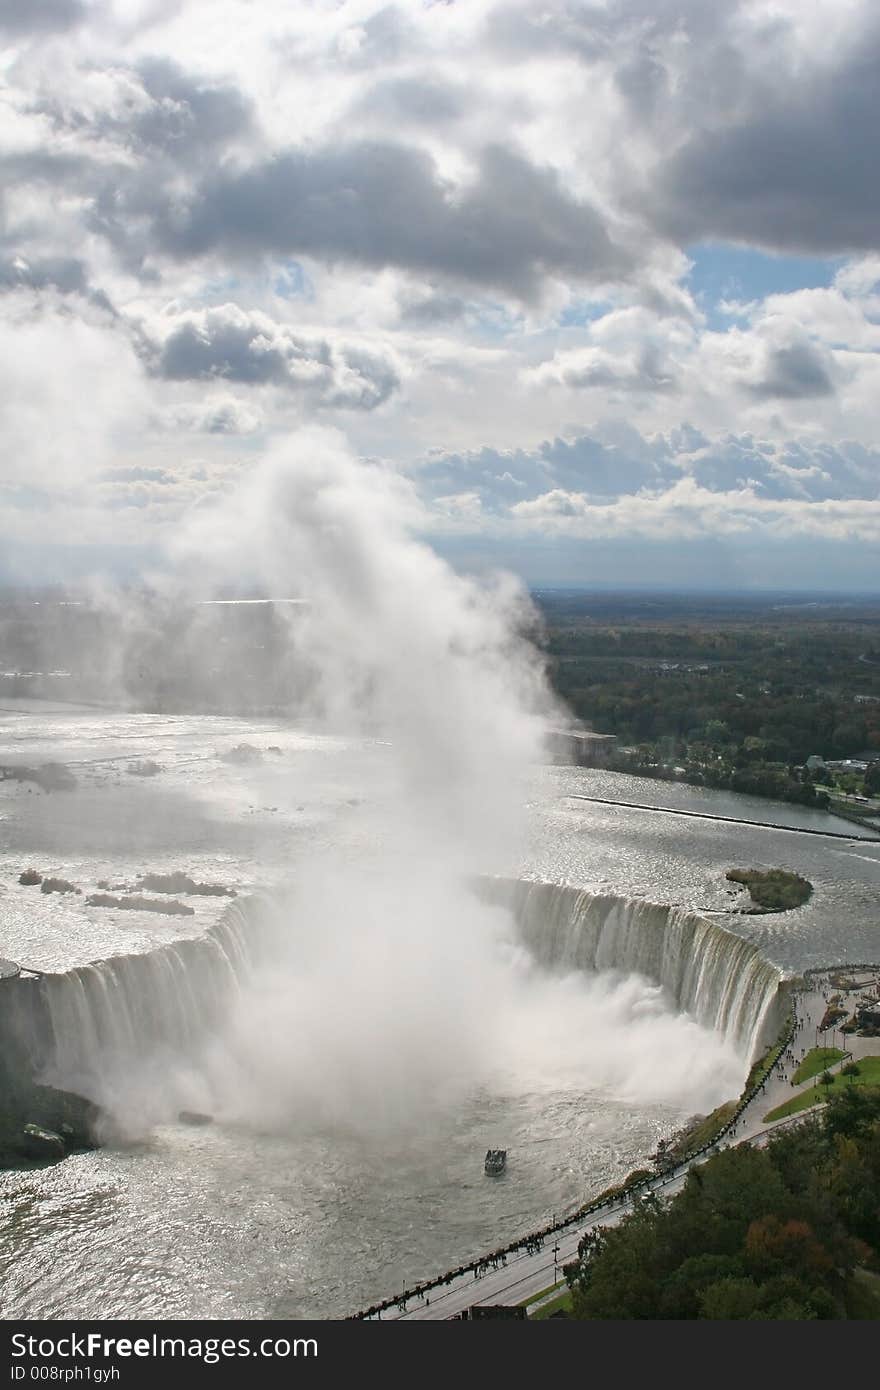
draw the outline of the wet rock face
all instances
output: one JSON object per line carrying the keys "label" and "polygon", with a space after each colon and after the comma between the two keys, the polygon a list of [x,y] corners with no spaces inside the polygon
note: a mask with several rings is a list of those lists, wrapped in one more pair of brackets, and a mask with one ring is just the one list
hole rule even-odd
{"label": "wet rock face", "polygon": [[0,1077],[0,1170],[27,1167],[32,1164],[57,1162],[72,1152],[97,1147],[99,1129],[103,1121],[101,1109],[90,1101],[73,1093],[28,1082],[20,1076],[12,1076],[7,1069]]}
{"label": "wet rock face", "polygon": [[23,1155],[29,1159],[55,1161],[66,1156],[66,1147],[63,1139],[56,1133],[31,1123],[26,1123],[21,1130],[21,1146]]}

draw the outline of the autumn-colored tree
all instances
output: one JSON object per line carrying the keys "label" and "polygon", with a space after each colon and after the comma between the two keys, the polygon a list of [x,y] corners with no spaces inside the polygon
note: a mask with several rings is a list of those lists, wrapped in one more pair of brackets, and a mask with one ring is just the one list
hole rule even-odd
{"label": "autumn-colored tree", "polygon": [[756,1273],[768,1274],[779,1265],[797,1271],[808,1271],[812,1274],[828,1274],[833,1267],[833,1260],[823,1245],[817,1239],[808,1222],[792,1218],[784,1221],[773,1213],[751,1223],[746,1234],[745,1249],[748,1265]]}

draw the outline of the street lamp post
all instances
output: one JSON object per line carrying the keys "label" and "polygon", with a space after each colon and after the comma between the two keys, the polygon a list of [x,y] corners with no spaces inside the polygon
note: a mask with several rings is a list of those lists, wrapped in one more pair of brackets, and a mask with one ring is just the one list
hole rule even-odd
{"label": "street lamp post", "polygon": [[558,1239],[553,1248],[554,1262],[554,1288],[556,1287],[558,1278],[558,1255],[560,1247],[559,1248]]}

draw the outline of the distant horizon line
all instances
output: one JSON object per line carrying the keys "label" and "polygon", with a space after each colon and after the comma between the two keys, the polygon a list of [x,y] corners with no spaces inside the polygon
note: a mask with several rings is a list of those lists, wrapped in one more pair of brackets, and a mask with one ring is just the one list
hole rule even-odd
{"label": "distant horizon line", "polygon": [[[800,602],[880,601],[880,589],[831,589],[788,587],[743,587],[648,584],[604,584],[598,581],[583,583],[554,583],[540,582],[524,584],[528,591],[534,596],[566,594],[639,597],[687,597],[762,599],[792,599]],[[36,605],[44,600],[79,607],[91,598],[86,589],[75,583],[24,584],[0,583],[0,602],[10,598],[28,598]],[[194,604],[216,606],[276,603],[281,604],[308,605],[311,600],[300,597],[267,595],[253,592],[248,594],[194,599]],[[117,590],[131,593],[152,594],[158,592],[145,585],[129,582],[116,585]],[[77,594],[83,597],[73,599],[69,596]]]}

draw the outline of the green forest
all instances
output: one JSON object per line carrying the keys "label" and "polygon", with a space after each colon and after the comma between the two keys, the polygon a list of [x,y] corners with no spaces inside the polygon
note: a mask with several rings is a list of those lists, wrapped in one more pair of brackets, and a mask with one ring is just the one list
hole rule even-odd
{"label": "green forest", "polygon": [[820,1117],[778,1134],[762,1149],[745,1145],[725,1150],[689,1172],[683,1191],[664,1204],[652,1195],[641,1200],[617,1227],[591,1231],[580,1241],[578,1258],[564,1270],[571,1292],[571,1317],[582,1319],[741,1319],[758,1320],[877,1319],[880,1309],[880,1088],[850,1087],[828,1101]]}
{"label": "green forest", "polygon": [[769,600],[733,599],[643,598],[570,593],[538,595],[545,626],[543,641],[553,686],[569,708],[589,729],[618,736],[620,769],[654,776],[673,775],[700,784],[826,806],[830,790],[880,795],[880,763],[855,775],[804,766],[811,757],[829,761],[880,756],[880,606],[875,602],[787,604]]}

